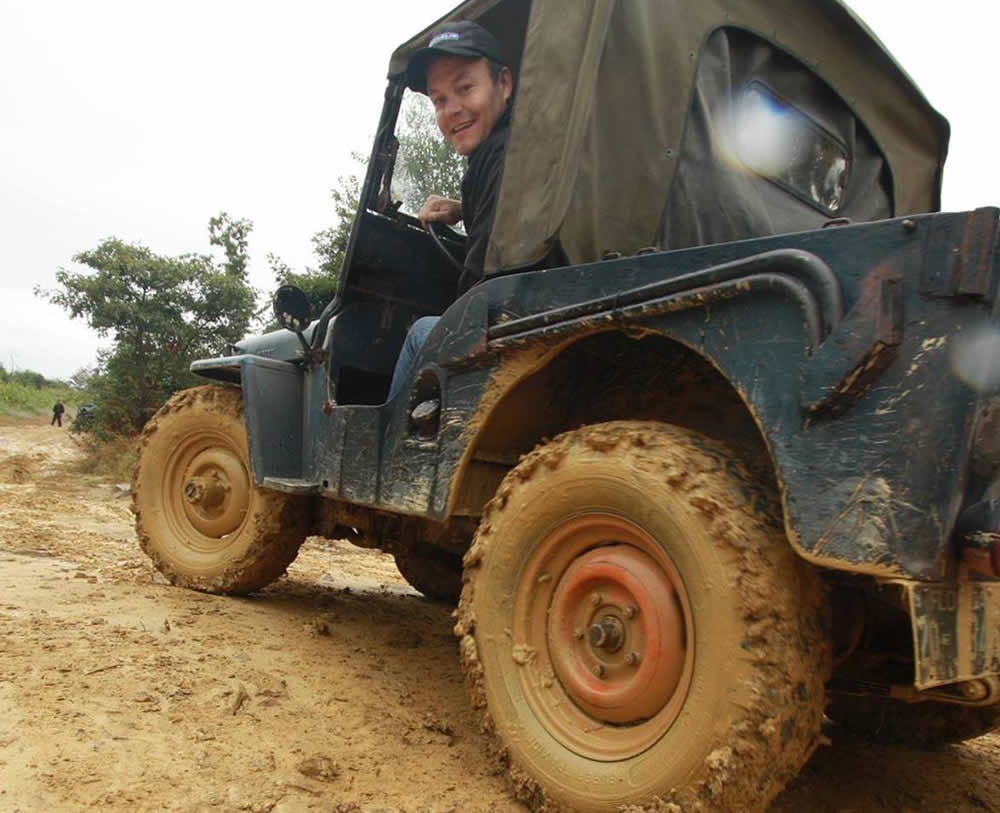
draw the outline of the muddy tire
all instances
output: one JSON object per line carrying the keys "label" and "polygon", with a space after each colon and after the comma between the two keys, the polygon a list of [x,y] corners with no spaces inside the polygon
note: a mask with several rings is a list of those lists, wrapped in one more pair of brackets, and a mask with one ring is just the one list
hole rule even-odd
{"label": "muddy tire", "polygon": [[956,743],[982,736],[1000,727],[1000,705],[981,707],[970,707],[929,702],[909,704],[891,698],[832,695],[826,714],[845,729],[874,743],[929,747]]}
{"label": "muddy tire", "polygon": [[241,391],[234,388],[206,386],[178,392],[151,418],[142,433],[133,485],[133,507],[140,546],[160,571],[175,585],[213,593],[244,594],[262,588],[282,575],[296,555],[309,529],[309,503],[306,499],[255,488],[250,470],[247,440],[243,419]]}
{"label": "muddy tire", "polygon": [[417,544],[395,553],[394,557],[399,572],[408,583],[426,597],[453,606],[457,605],[462,587],[462,563],[459,555],[439,550],[431,546]]}
{"label": "muddy tire", "polygon": [[507,771],[516,797],[534,810],[621,811],[762,811],[800,769],[820,741],[825,682],[830,670],[826,597],[816,573],[795,556],[786,540],[773,493],[754,484],[724,447],[692,432],[657,423],[613,422],[572,431],[536,449],[510,471],[485,511],[475,540],[465,559],[465,580],[456,627],[467,684],[495,753]]}

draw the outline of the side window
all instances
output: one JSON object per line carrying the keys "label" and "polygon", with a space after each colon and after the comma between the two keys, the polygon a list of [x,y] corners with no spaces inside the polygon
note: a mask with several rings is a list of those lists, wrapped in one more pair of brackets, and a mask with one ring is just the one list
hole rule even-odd
{"label": "side window", "polygon": [[780,97],[759,81],[752,81],[739,92],[734,104],[733,145],[738,158],[750,169],[828,215],[837,215],[844,201],[850,167],[847,147],[808,115]]}
{"label": "side window", "polygon": [[658,244],[674,249],[815,229],[834,217],[868,222],[893,216],[892,176],[885,157],[863,122],[830,85],[809,66],[758,34],[736,28],[719,28],[706,40],[698,57],[692,98],[677,161],[661,220]]}
{"label": "side window", "polygon": [[392,198],[402,202],[402,211],[415,216],[429,195],[434,194],[457,199],[461,198],[461,183],[466,163],[442,137],[438,129],[432,105],[426,96],[406,90],[398,118],[395,134],[399,143],[392,183]]}

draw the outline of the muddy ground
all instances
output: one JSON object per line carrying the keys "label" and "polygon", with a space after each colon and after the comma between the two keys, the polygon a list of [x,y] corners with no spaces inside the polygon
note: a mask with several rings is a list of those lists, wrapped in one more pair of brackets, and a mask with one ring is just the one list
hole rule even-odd
{"label": "muddy ground", "polygon": [[[149,564],[134,541],[127,489],[71,471],[78,450],[69,434],[38,419],[0,418],[0,811],[149,810],[192,811],[355,811],[362,813],[523,811],[507,797],[503,780],[488,761],[462,686],[449,608],[424,600],[401,580],[390,557],[338,542],[310,539],[285,577],[250,599],[221,598],[172,588]],[[930,752],[869,746],[830,726],[831,745],[818,751],[801,776],[773,805],[771,813],[893,811],[1000,811],[1000,735]]]}

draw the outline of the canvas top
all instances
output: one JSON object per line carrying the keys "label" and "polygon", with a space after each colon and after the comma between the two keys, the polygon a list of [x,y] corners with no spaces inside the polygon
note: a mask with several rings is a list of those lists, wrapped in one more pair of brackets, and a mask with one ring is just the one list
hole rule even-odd
{"label": "canvas top", "polygon": [[[792,208],[804,205],[820,219],[841,214],[863,220],[937,210],[950,128],[864,23],[838,0],[554,0],[468,0],[394,51],[389,66],[389,79],[403,82],[409,55],[427,44],[434,29],[444,21],[468,19],[478,21],[502,42],[516,77],[514,119],[486,266],[488,272],[538,262],[557,239],[569,262],[590,262],[609,249],[627,253],[649,246],[673,247],[691,243],[712,226],[714,215],[706,210],[703,223],[671,224],[671,212],[702,204],[689,189],[702,164],[720,150],[698,143],[702,136],[711,140],[720,120],[713,95],[735,105],[737,93],[753,92],[771,103],[810,107],[809,94],[830,96],[804,112],[818,134],[810,150],[825,152],[832,172],[842,151],[850,162],[850,175],[882,190],[855,211],[820,211],[807,190],[782,202],[765,189],[721,179],[722,187],[700,197],[716,201],[720,193],[743,201],[744,207],[787,207],[790,217],[767,218],[771,228],[788,231],[811,220],[793,214]],[[766,189],[814,184],[818,165],[796,170],[803,177],[780,177]]]}

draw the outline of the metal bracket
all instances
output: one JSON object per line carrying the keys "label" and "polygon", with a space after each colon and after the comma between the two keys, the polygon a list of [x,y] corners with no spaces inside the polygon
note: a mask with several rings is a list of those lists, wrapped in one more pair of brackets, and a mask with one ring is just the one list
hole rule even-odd
{"label": "metal bracket", "polygon": [[903,284],[901,275],[889,267],[879,267],[870,273],[861,284],[860,296],[835,332],[811,358],[804,369],[802,389],[802,407],[808,412],[834,415],[844,411],[867,392],[878,377],[895,360],[903,335]]}

